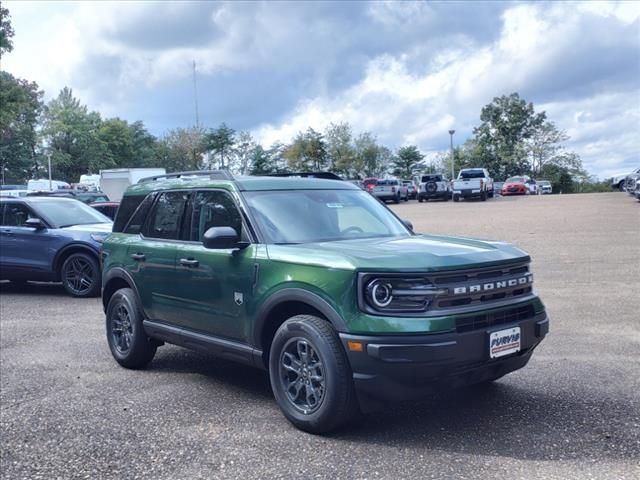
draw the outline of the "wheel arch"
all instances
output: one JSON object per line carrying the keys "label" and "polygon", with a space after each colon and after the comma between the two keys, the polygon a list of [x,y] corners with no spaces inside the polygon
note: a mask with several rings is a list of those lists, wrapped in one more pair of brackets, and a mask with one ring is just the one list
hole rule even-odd
{"label": "wheel arch", "polygon": [[327,321],[338,331],[347,331],[346,325],[343,319],[329,303],[317,294],[298,288],[286,288],[273,294],[262,304],[255,317],[252,340],[254,346],[262,351],[263,360],[267,366],[271,341],[277,330],[287,319],[299,314],[308,314],[317,316]]}
{"label": "wheel arch", "polygon": [[[111,298],[116,291],[122,288],[131,288],[136,296],[141,309],[140,296],[132,277],[126,270],[120,267],[116,267],[109,270],[109,271],[104,277],[102,287],[102,299],[103,309],[105,312],[110,298]],[[147,316],[143,313],[144,319]]]}

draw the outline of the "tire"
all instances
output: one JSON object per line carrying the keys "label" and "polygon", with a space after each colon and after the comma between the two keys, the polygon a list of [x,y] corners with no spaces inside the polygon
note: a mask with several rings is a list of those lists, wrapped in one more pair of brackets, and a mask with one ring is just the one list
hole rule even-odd
{"label": "tire", "polygon": [[304,431],[317,434],[336,429],[357,417],[358,411],[351,370],[344,350],[333,327],[326,320],[310,315],[297,315],[284,322],[277,331],[272,342],[269,359],[270,382],[275,399],[286,418],[295,426]]}
{"label": "tire", "polygon": [[397,204],[400,202],[400,198],[399,193],[393,200],[394,203]]}
{"label": "tire", "polygon": [[625,190],[625,180],[623,180],[618,183],[618,190],[622,192],[626,191]]}
{"label": "tire", "polygon": [[460,198],[459,194],[454,194],[453,197],[453,201],[455,202],[459,202]]}
{"label": "tire", "polygon": [[489,192],[488,197],[490,198],[494,198],[494,192],[493,190]]}
{"label": "tire", "polygon": [[71,295],[75,297],[83,298],[99,296],[101,288],[101,274],[99,265],[97,259],[91,255],[86,253],[73,253],[64,262],[60,271],[60,276],[64,289]]}
{"label": "tire", "polygon": [[444,197],[443,195],[443,201],[448,202],[450,198],[450,196],[449,195],[445,195]]}
{"label": "tire", "polygon": [[487,193],[488,192],[485,191],[481,192],[480,199],[482,201],[486,201],[487,199]]}
{"label": "tire", "polygon": [[418,196],[418,201],[419,203],[423,203],[423,199],[424,200],[422,196]]}
{"label": "tire", "polygon": [[145,367],[153,358],[157,349],[157,342],[146,335],[142,322],[143,318],[134,291],[129,288],[123,288],[116,291],[110,299],[106,311],[106,330],[108,345],[115,360],[122,366],[129,369],[137,369]]}

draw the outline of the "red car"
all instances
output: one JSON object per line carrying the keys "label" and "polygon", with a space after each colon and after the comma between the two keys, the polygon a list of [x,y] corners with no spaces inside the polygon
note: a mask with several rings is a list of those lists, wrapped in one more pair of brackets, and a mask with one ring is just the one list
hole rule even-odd
{"label": "red car", "polygon": [[525,195],[529,194],[529,188],[527,184],[526,185],[527,178],[521,176],[519,177],[511,177],[506,180],[502,187],[501,192],[501,196],[516,195]]}
{"label": "red car", "polygon": [[112,219],[114,219],[119,206],[119,202],[97,202],[89,204],[89,206],[97,210],[104,215]]}

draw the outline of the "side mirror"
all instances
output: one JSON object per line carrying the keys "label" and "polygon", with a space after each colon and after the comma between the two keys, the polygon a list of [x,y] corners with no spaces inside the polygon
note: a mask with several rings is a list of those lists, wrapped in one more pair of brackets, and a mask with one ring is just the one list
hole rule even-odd
{"label": "side mirror", "polygon": [[25,221],[25,226],[29,227],[34,228],[37,230],[46,228],[42,221],[38,218],[30,218]]}
{"label": "side mirror", "polygon": [[208,249],[219,249],[242,248],[246,247],[248,245],[243,242],[239,242],[239,236],[235,229],[231,227],[210,227],[205,233],[203,237],[203,246]]}
{"label": "side mirror", "polygon": [[413,226],[412,222],[407,219],[402,219],[402,221],[407,228],[412,232],[413,232]]}

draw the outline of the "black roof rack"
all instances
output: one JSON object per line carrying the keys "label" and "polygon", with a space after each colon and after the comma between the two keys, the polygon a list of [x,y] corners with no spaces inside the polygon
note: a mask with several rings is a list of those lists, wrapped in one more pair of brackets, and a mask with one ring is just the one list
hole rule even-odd
{"label": "black roof rack", "polygon": [[342,180],[342,178],[336,174],[331,172],[290,172],[288,173],[280,173],[266,174],[263,176],[284,177],[291,177],[310,178],[314,178],[336,180]]}
{"label": "black roof rack", "polygon": [[188,177],[208,177],[212,179],[220,179],[233,181],[234,179],[233,175],[227,170],[203,170],[199,171],[187,171],[175,172],[167,174],[147,177],[140,179],[137,183],[144,183],[161,179],[166,179]]}

